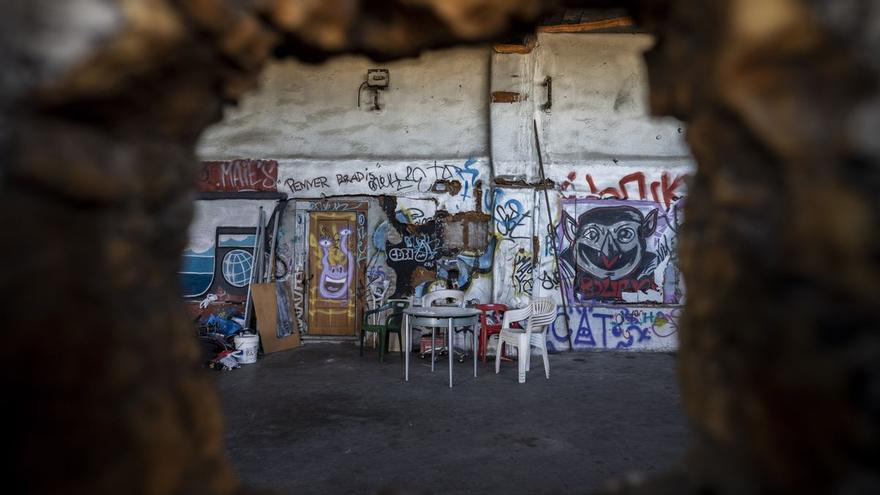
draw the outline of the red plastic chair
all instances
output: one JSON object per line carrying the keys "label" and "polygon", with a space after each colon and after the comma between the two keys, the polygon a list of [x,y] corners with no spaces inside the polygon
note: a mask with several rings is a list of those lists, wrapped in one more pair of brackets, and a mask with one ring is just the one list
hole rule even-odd
{"label": "red plastic chair", "polygon": [[479,304],[474,307],[481,310],[480,324],[479,356],[484,364],[487,360],[487,347],[489,336],[500,334],[502,326],[503,315],[509,308],[503,304]]}

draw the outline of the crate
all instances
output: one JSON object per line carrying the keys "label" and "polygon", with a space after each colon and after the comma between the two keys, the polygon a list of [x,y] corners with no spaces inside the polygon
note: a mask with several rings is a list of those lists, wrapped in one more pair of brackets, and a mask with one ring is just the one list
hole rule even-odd
{"label": "crate", "polygon": [[[430,335],[422,335],[420,339],[420,343],[419,352],[421,356],[423,356],[430,353],[432,339]],[[444,335],[438,335],[435,341],[438,348],[442,348],[447,346],[445,333]]]}

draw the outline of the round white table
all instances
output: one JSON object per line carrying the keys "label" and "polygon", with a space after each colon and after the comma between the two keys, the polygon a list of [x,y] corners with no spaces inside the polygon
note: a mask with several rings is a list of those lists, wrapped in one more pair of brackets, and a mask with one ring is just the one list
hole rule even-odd
{"label": "round white table", "polygon": [[[412,348],[411,335],[413,326],[419,326],[439,328],[446,327],[448,332],[447,336],[449,361],[449,387],[453,387],[453,328],[478,325],[481,311],[475,308],[432,306],[434,307],[411,307],[404,310],[404,338],[405,360],[405,380],[409,381],[409,365]],[[478,330],[474,329],[473,336],[474,377],[477,377],[477,368]],[[432,372],[434,363],[432,355]]]}

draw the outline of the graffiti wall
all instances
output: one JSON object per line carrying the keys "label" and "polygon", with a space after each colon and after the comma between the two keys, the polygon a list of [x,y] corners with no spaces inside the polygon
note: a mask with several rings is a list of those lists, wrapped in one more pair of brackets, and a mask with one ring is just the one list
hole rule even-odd
{"label": "graffiti wall", "polygon": [[[490,277],[480,275],[488,274],[491,264],[484,251],[446,250],[443,240],[443,228],[437,217],[464,212],[481,211],[484,183],[489,177],[488,158],[481,157],[457,160],[405,160],[373,161],[347,160],[327,161],[279,160],[277,188],[291,197],[311,199],[297,202],[296,229],[299,233],[308,228],[306,211],[325,210],[345,211],[360,202],[369,202],[371,210],[368,217],[359,221],[359,226],[366,234],[357,238],[368,240],[358,246],[358,258],[368,260],[364,294],[386,293],[384,297],[405,297],[429,290],[432,284],[455,285],[468,291],[468,298],[488,299],[491,285]],[[295,257],[293,273],[294,295],[302,294],[305,283],[306,257],[301,254]],[[302,252],[308,248],[303,242],[295,243]]]}
{"label": "graffiti wall", "polygon": [[[386,237],[385,250],[386,267],[395,272],[397,282],[393,295],[394,299],[414,294],[419,295],[423,292],[426,285],[436,281],[437,262],[443,242],[436,219],[419,225],[410,224],[395,235]],[[387,229],[394,229],[393,223],[388,225]]]}
{"label": "graffiti wall", "polygon": [[689,162],[677,163],[670,167],[659,166],[655,163],[639,163],[629,164],[600,162],[590,166],[581,165],[551,165],[549,174],[559,186],[559,190],[563,195],[581,198],[600,199],[614,199],[638,201],[650,201],[662,205],[662,209],[669,209],[675,200],[685,196],[687,192],[687,180],[693,169]]}
{"label": "graffiti wall", "polygon": [[[543,293],[554,293],[561,303],[560,281],[568,309],[568,319],[571,330],[571,345],[577,348],[667,350],[676,349],[678,321],[685,295],[685,286],[679,270],[677,252],[678,234],[682,219],[683,198],[674,197],[667,208],[665,203],[638,200],[588,199],[561,199],[559,222],[553,237],[558,251],[558,266],[551,260],[544,264],[539,277]],[[563,331],[565,318],[558,318],[548,339],[555,348],[568,348],[568,335]]]}
{"label": "graffiti wall", "polygon": [[263,191],[276,191],[278,168],[278,162],[274,160],[246,160],[212,161],[202,162],[197,184],[198,190],[202,192],[240,192]]}
{"label": "graffiti wall", "polygon": [[[390,298],[417,296],[436,288],[453,287],[465,290],[469,299],[521,307],[533,297],[551,297],[559,306],[559,316],[547,337],[554,350],[569,346],[562,302],[564,293],[573,347],[580,349],[596,348],[658,350],[675,349],[678,320],[686,289],[678,268],[677,235],[681,222],[687,175],[668,170],[637,172],[619,168],[616,176],[606,169],[578,172],[571,183],[563,182],[549,192],[551,229],[542,190],[529,187],[483,188],[480,171],[471,183],[465,167],[446,167],[428,190],[417,181],[412,195],[336,195],[289,201],[280,225],[275,276],[290,283],[295,315],[303,332],[308,332],[309,293],[313,286],[326,298],[340,290],[351,291],[368,307],[378,307]],[[189,246],[184,255],[181,276],[184,296],[199,301],[211,295],[225,301],[244,300],[253,258],[254,222],[260,204],[270,213],[277,201],[227,200],[199,201]],[[234,168],[226,162],[213,162],[206,173],[219,193],[238,188],[251,189],[260,173],[273,170],[272,160],[239,160]],[[462,215],[477,213],[488,218],[491,226],[484,250],[448,245],[447,224],[456,217],[448,207]],[[352,230],[310,243],[309,217],[313,212],[357,212]],[[310,278],[309,252],[327,250],[327,259],[326,281]],[[283,164],[277,165],[275,184],[283,191],[292,181],[308,179],[302,174],[289,178]],[[436,192],[435,184],[450,187],[447,174],[459,173],[460,190]],[[349,181],[340,177],[343,188],[371,187],[353,172]],[[345,266],[364,266],[337,276],[339,253],[345,254]]]}
{"label": "graffiti wall", "polygon": [[[548,297],[558,302],[559,315],[548,338],[554,349],[568,348],[569,343],[563,307],[563,296],[571,329],[571,344],[578,349],[600,348],[653,350],[674,349],[677,345],[677,324],[686,291],[678,266],[678,232],[682,223],[686,174],[665,170],[636,173],[628,170],[593,170],[578,168],[583,185],[563,182],[548,192],[550,216],[541,190],[518,188],[495,189],[492,194],[493,223],[497,242],[494,259],[494,301],[521,308],[530,297]],[[624,174],[601,190],[596,180],[609,181],[614,174]]]}
{"label": "graffiti wall", "polygon": [[432,199],[435,209],[453,213],[478,209],[483,185],[489,177],[488,158],[469,158],[457,160],[414,160],[365,161],[359,160],[333,161],[307,160],[279,160],[278,189],[295,198],[316,198],[334,196],[389,196],[418,199]]}
{"label": "graffiti wall", "polygon": [[558,227],[557,242],[561,276],[571,284],[566,295],[571,305],[596,302],[627,303],[644,302],[678,304],[682,297],[675,250],[679,220],[681,216],[681,204],[679,200],[667,211],[661,204],[647,201],[599,200],[593,199],[564,199],[562,203],[561,221]]}
{"label": "graffiti wall", "polygon": [[[419,296],[435,288],[453,288],[463,290],[469,300],[487,301],[490,297],[492,256],[495,243],[494,239],[485,240],[486,248],[480,250],[457,248],[446,242],[450,229],[449,221],[457,221],[445,211],[434,212],[430,201],[421,200],[424,204],[407,198],[386,201],[387,220],[378,225],[373,236],[373,244],[376,250],[370,264],[370,270],[376,273],[376,279],[380,278],[380,274],[392,273],[394,277],[392,295],[396,298],[412,295]],[[432,215],[428,216],[425,211],[432,211]]]}
{"label": "graffiti wall", "polygon": [[[383,64],[393,75],[391,89],[380,94],[381,111],[372,111],[372,105],[358,105],[356,91],[367,70],[376,65],[365,57],[347,57],[316,66],[289,60],[268,65],[258,91],[251,92],[239,105],[225,109],[226,118],[201,135],[197,153],[205,160],[199,183],[200,191],[231,193],[274,190],[291,199],[282,226],[277,270],[291,283],[298,319],[308,315],[310,287],[318,280],[309,280],[309,213],[317,211],[352,211],[356,203],[367,204],[366,214],[359,218],[350,239],[357,241],[351,254],[366,265],[363,282],[354,280],[359,297],[375,305],[393,295],[405,295],[430,289],[431,284],[450,284],[467,289],[470,298],[491,299],[491,259],[485,258],[485,250],[446,244],[444,225],[449,215],[481,213],[484,191],[491,182],[488,115],[489,51],[484,47],[428,51],[409,59]],[[338,252],[330,245],[331,258]]]}
{"label": "graffiti wall", "polygon": [[533,294],[534,284],[534,275],[535,243],[533,239],[535,214],[535,192],[532,188],[512,189],[496,188],[487,200],[487,207],[492,213],[495,238],[494,271],[494,301],[516,307],[526,304]]}
{"label": "graffiti wall", "polygon": [[195,202],[194,217],[189,230],[189,243],[182,256],[180,272],[181,290],[184,298],[201,299],[209,297],[219,302],[244,301],[253,263],[253,250],[258,212],[261,205],[269,216],[277,204],[276,200],[202,200]]}
{"label": "graffiti wall", "polygon": [[[581,304],[568,307],[568,317],[572,330],[572,344],[575,349],[611,349],[668,351],[676,349],[678,345],[677,334],[681,308],[677,306],[634,306]],[[568,336],[565,325],[564,311],[560,306],[557,318],[548,333],[548,350],[568,349]]]}
{"label": "graffiti wall", "polygon": [[180,274],[184,297],[198,297],[210,292],[218,297],[231,298],[241,297],[245,293],[252,274],[253,256],[253,248],[255,240],[255,228],[217,227],[214,244],[209,248],[200,252],[189,249],[184,252],[182,265]]}
{"label": "graffiti wall", "polygon": [[442,282],[448,287],[464,290],[466,300],[476,300],[482,302],[488,302],[492,300],[492,289],[491,271],[497,238],[491,237],[488,241],[486,249],[482,251],[476,250],[462,250],[452,253],[451,261],[438,265],[437,280]]}
{"label": "graffiti wall", "polygon": [[[640,54],[652,41],[645,35],[573,35],[541,33],[539,42],[529,54],[488,53],[478,49],[435,53],[391,65],[393,91],[383,92],[381,113],[357,105],[351,92],[372,62],[350,58],[330,65],[306,66],[291,61],[268,68],[262,89],[229,111],[227,120],[203,135],[198,151],[206,160],[197,179],[199,192],[220,197],[276,192],[289,198],[279,229],[275,275],[290,284],[298,326],[308,333],[312,299],[354,294],[363,307],[377,307],[392,297],[407,297],[443,287],[463,289],[467,299],[523,307],[533,297],[552,297],[560,313],[547,338],[552,348],[603,349],[659,350],[676,348],[677,324],[687,291],[678,267],[677,246],[688,179],[693,167],[680,121],[651,117],[647,100],[647,74]],[[192,244],[184,255],[184,294],[196,301],[216,292],[232,299],[240,292],[238,275],[247,271],[249,232],[257,211],[247,200],[235,201],[235,212],[215,200],[197,215]],[[311,234],[321,211],[355,219],[348,231],[330,229],[325,236]],[[544,169],[537,167],[534,123],[541,146]],[[497,91],[517,96],[507,100],[488,97]]]}

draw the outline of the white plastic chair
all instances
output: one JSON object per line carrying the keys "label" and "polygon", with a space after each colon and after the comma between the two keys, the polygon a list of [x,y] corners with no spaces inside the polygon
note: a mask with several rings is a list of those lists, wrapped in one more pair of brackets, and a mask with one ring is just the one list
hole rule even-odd
{"label": "white plastic chair", "polygon": [[[536,347],[541,350],[546,376],[549,380],[549,358],[546,343],[546,336],[549,326],[556,318],[556,305],[551,299],[535,299],[530,305],[525,308],[507,311],[504,316],[502,329],[499,335],[495,364],[496,374],[500,372],[501,357],[504,344],[515,346],[517,350],[518,372],[518,382],[523,384],[530,366],[531,347]],[[524,328],[511,328],[512,322],[528,320]]]}
{"label": "white plastic chair", "polygon": [[[430,307],[436,304],[443,305],[450,300],[459,307],[465,307],[465,296],[463,291],[457,290],[439,290],[427,293],[422,298],[422,307]],[[431,354],[431,364],[433,372],[436,356],[436,351],[443,352],[446,347],[441,345],[439,349],[436,346],[436,328],[431,328],[432,337]],[[446,339],[448,344],[453,341],[453,336],[447,335]],[[463,354],[460,360],[463,361]]]}
{"label": "white plastic chair", "polygon": [[460,307],[465,307],[464,291],[456,290],[437,290],[439,291],[429,292],[422,297],[422,306],[427,307],[433,306],[436,302],[445,303],[450,299]]}

